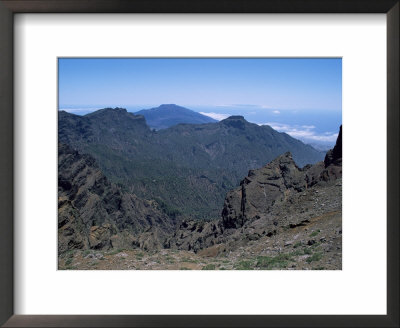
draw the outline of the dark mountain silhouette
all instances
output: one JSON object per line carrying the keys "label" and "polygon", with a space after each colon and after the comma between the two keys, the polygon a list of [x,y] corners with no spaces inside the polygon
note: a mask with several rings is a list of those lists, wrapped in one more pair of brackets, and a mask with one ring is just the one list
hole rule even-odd
{"label": "dark mountain silhouette", "polygon": [[195,124],[212,123],[217,121],[212,118],[186,108],[172,104],[163,104],[158,107],[149,109],[146,109],[136,112],[135,115],[143,115],[145,118],[148,125],[152,128],[158,130],[163,129],[182,123]]}

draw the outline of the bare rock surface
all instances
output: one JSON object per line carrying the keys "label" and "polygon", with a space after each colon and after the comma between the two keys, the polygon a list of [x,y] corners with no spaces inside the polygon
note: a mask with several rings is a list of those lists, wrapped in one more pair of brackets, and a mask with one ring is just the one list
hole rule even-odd
{"label": "bare rock surface", "polygon": [[[94,159],[88,155],[82,155],[68,146],[59,144],[59,187],[58,191],[59,197],[58,235],[59,239],[59,252],[64,252],[73,249],[112,249],[114,244],[118,247],[139,247],[146,248],[146,245],[151,244],[151,248],[161,248],[166,235],[174,230],[174,222],[159,210],[154,202],[143,200],[132,194],[123,191],[117,186],[109,182],[97,166]],[[151,240],[150,235],[157,235]]]}

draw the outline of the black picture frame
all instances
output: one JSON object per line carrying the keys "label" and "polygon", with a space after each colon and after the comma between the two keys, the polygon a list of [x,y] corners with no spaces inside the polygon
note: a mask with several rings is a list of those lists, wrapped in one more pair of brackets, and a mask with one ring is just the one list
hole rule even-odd
{"label": "black picture frame", "polygon": [[[6,327],[385,327],[399,327],[399,160],[400,141],[399,128],[399,0],[79,0],[0,0],[0,203],[0,323]],[[385,13],[387,17],[387,315],[293,315],[289,316],[275,315],[230,316],[226,315],[203,316],[171,315],[94,316],[82,315],[14,315],[13,280],[13,215],[14,197],[13,178],[14,172],[13,149],[13,19],[15,13]]]}

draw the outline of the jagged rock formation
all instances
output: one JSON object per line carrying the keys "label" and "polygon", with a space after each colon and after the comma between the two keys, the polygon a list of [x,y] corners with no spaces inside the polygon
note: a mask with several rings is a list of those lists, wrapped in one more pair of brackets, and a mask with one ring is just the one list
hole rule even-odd
{"label": "jagged rock formation", "polygon": [[72,249],[108,249],[114,247],[136,247],[153,249],[162,247],[164,237],[173,231],[175,223],[159,210],[155,202],[140,199],[134,195],[123,191],[117,186],[109,182],[97,166],[94,159],[90,156],[81,154],[64,144],[59,144],[58,181],[58,219],[59,253]]}
{"label": "jagged rock formation", "polygon": [[340,129],[336,143],[333,149],[329,150],[326,155],[324,162],[325,167],[327,167],[331,165],[341,166],[342,164],[342,126],[340,126]]}
{"label": "jagged rock formation", "polygon": [[249,171],[248,176],[242,180],[239,187],[228,192],[221,215],[221,219],[207,223],[183,222],[180,226],[174,237],[169,240],[169,246],[173,248],[198,250],[218,244],[227,244],[219,248],[226,250],[229,244],[231,249],[234,244],[239,247],[246,240],[256,240],[263,236],[275,236],[280,229],[287,228],[294,228],[305,224],[313,218],[332,212],[341,212],[341,183],[342,167],[341,142],[341,129],[334,149],[328,152],[324,161],[316,164],[299,168],[294,161],[290,153],[285,153],[263,167],[259,169]]}
{"label": "jagged rock formation", "polygon": [[240,187],[229,192],[227,195],[222,213],[222,220],[224,228],[238,228],[243,226],[245,222],[256,217],[261,213],[268,213],[272,205],[278,200],[287,198],[290,192],[302,192],[307,188],[307,184],[305,180],[305,175],[303,171],[297,167],[290,153],[285,153],[261,169],[255,170],[250,170],[248,176],[240,182]]}

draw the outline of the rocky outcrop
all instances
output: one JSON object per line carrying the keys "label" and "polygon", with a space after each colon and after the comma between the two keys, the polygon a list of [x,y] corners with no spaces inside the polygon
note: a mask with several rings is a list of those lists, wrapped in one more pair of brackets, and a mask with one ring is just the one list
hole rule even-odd
{"label": "rocky outcrop", "polygon": [[113,227],[111,224],[107,223],[100,226],[94,226],[90,227],[89,232],[89,245],[91,249],[109,249],[113,247],[111,240],[111,236],[117,232]]}
{"label": "rocky outcrop", "polygon": [[[272,212],[272,207],[277,203],[286,203],[298,195],[315,185],[331,182],[341,177],[342,171],[342,126],[340,130],[335,147],[327,153],[324,162],[320,162],[314,165],[309,165],[301,169],[297,166],[289,152],[280,156],[262,168],[255,170],[250,170],[248,176],[240,182],[240,187],[229,192],[226,197],[222,214],[222,223],[224,228],[239,228],[245,225],[246,221],[253,221],[261,218]],[[278,225],[278,219],[274,225]],[[297,224],[297,222],[291,222],[291,224]]]}
{"label": "rocky outcrop", "polygon": [[278,200],[284,199],[292,192],[299,192],[303,191],[308,187],[305,178],[305,173],[297,167],[290,153],[285,153],[277,158],[261,169],[254,170],[250,170],[248,176],[240,182],[240,187],[231,191],[227,195],[222,212],[222,223],[225,228],[238,228],[243,226],[246,221],[255,218],[261,213],[267,213],[272,205]]}
{"label": "rocky outcrop", "polygon": [[221,124],[227,127],[231,127],[232,128],[241,130],[245,130],[247,121],[245,120],[243,116],[238,115],[234,116],[236,115],[228,117],[228,118],[221,121]]}
{"label": "rocky outcrop", "polygon": [[224,230],[220,221],[218,219],[210,222],[198,221],[183,221],[173,235],[167,241],[164,248],[180,249],[197,252],[202,249],[224,242],[226,239],[224,233],[223,235]]}
{"label": "rocky outcrop", "polygon": [[329,150],[326,155],[324,161],[325,168],[326,168],[331,165],[341,166],[342,164],[342,126],[340,126],[340,129],[336,143],[333,149]]}
{"label": "rocky outcrop", "polygon": [[90,156],[81,154],[64,144],[59,144],[58,181],[59,211],[58,221],[59,235],[59,251],[64,252],[69,249],[83,248],[100,249],[108,249],[113,247],[113,241],[121,247],[132,247],[143,246],[135,241],[141,233],[157,227],[158,231],[156,240],[151,243],[152,248],[161,247],[166,235],[174,230],[174,222],[159,210],[156,202],[140,199],[132,194],[123,191],[117,186],[109,182],[97,166],[94,159]]}
{"label": "rocky outcrop", "polygon": [[324,169],[320,176],[320,181],[328,182],[342,177],[342,127],[341,125],[340,129],[336,144],[333,149],[328,151],[325,157],[324,162]]}

